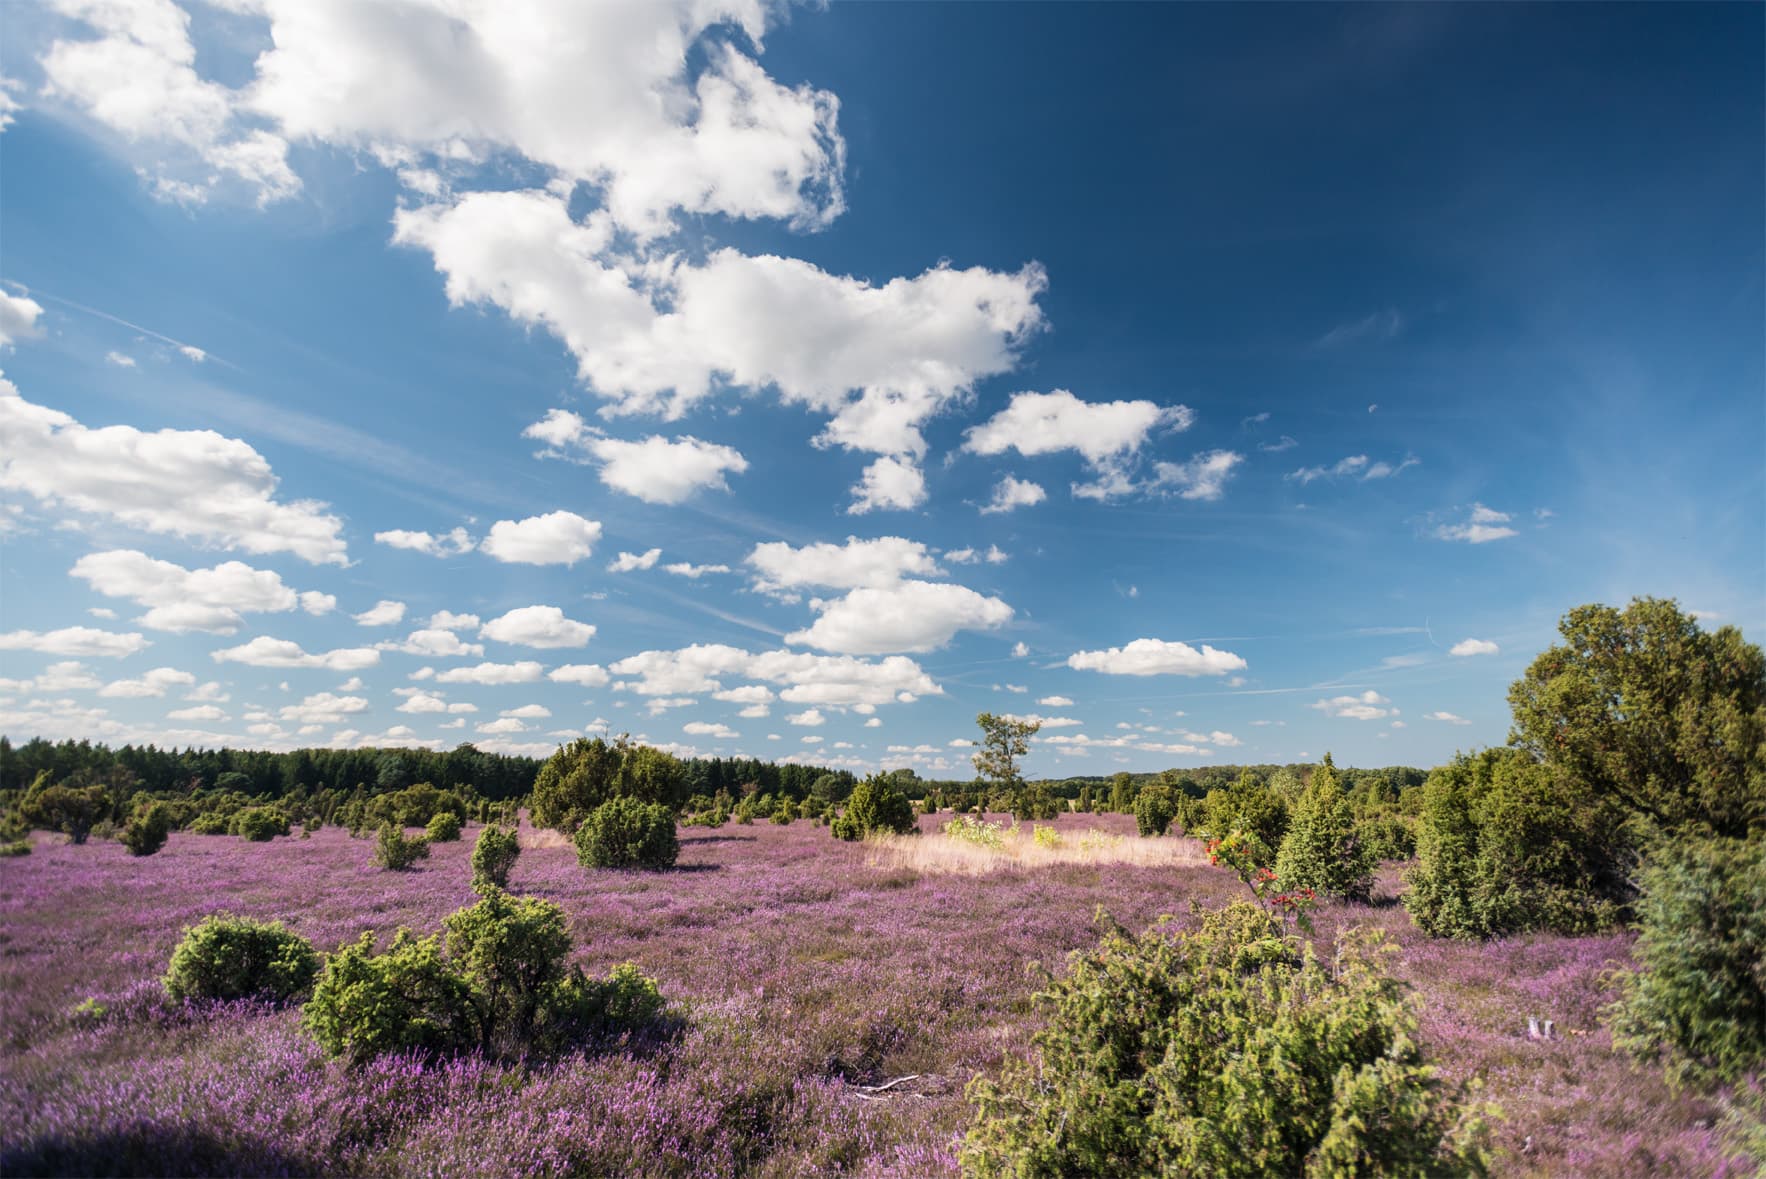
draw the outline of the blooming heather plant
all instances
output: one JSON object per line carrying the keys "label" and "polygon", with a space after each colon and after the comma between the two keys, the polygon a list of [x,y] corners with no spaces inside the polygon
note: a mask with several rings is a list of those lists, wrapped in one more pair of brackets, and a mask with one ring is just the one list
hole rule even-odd
{"label": "blooming heather plant", "polygon": [[[510,887],[562,906],[577,944],[570,961],[594,982],[627,960],[693,1016],[676,1034],[594,1035],[588,1051],[551,1047],[523,1062],[468,1053],[428,1062],[395,1053],[352,1066],[327,1056],[291,1009],[244,1002],[190,1012],[167,998],[158,979],[183,930],[224,906],[333,948],[373,929],[383,950],[399,925],[430,932],[469,897],[471,843],[436,845],[428,873],[377,872],[342,825],[266,845],[173,832],[164,850],[143,861],[114,845],[38,837],[33,856],[0,862],[0,1175],[614,1175],[661,1179],[840,1174],[882,1179],[952,1179],[971,1108],[963,1089],[972,1076],[998,1077],[1047,1017],[1030,1004],[1026,968],[1095,944],[1091,915],[1100,903],[1136,931],[1181,901],[1218,909],[1244,890],[1231,874],[1208,866],[1198,841],[1136,838],[1131,814],[1057,817],[1067,860],[1015,861],[965,874],[903,867],[883,845],[838,843],[808,823],[682,830],[677,873],[584,873],[567,838],[525,825]],[[1399,950],[1386,964],[1420,999],[1418,1046],[1455,1083],[1480,1076],[1509,1117],[1495,1128],[1500,1170],[1534,1179],[1640,1174],[1747,1175],[1714,1101],[1614,1052],[1596,1013],[1613,996],[1603,972],[1627,960],[1633,935],[1621,929],[1573,939],[1543,932],[1481,943],[1428,938],[1401,909],[1325,905],[1312,914],[1325,945],[1347,919],[1383,927]],[[913,853],[956,846],[926,817],[927,836],[898,842]],[[1556,1019],[1559,1039],[1526,1041],[1524,1014]],[[67,1013],[88,997],[109,1009],[103,1021],[77,1025]],[[861,1088],[916,1077],[879,1095]]]}

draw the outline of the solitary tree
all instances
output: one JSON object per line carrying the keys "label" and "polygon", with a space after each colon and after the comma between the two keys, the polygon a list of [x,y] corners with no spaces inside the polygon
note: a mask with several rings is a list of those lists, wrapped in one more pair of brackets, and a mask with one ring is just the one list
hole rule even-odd
{"label": "solitary tree", "polygon": [[1564,642],[1543,652],[1509,691],[1514,720],[1511,743],[1671,832],[1691,826],[1738,838],[1766,827],[1766,656],[1731,626],[1707,633],[1672,600],[1638,597],[1622,611],[1598,604],[1574,608],[1559,624]]}
{"label": "solitary tree", "polygon": [[1024,784],[1017,760],[1028,753],[1029,739],[1040,730],[1040,722],[1020,720],[1009,716],[983,713],[978,715],[977,722],[982,731],[981,750],[972,759],[979,779],[994,788],[1015,795],[1022,791]]}

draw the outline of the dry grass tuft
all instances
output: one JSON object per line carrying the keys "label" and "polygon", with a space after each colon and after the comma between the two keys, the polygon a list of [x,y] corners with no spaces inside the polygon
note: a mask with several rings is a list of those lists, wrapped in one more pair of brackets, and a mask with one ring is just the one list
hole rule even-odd
{"label": "dry grass tuft", "polygon": [[1201,841],[1177,836],[1158,837],[1122,836],[1095,829],[1053,831],[1050,827],[1033,829],[1050,833],[1037,838],[1030,826],[999,829],[996,843],[943,834],[872,836],[870,863],[875,867],[910,870],[923,873],[980,876],[1007,869],[1033,869],[1065,864],[1128,865],[1147,867],[1192,867],[1206,864],[1207,856]]}
{"label": "dry grass tuft", "polygon": [[518,832],[519,846],[524,850],[567,848],[574,850],[574,843],[570,836],[549,828],[522,827]]}

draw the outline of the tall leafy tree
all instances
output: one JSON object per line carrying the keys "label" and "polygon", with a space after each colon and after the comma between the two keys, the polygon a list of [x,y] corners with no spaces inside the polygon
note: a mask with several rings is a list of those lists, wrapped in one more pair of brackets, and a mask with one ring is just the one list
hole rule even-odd
{"label": "tall leafy tree", "polygon": [[1015,793],[1022,789],[1024,783],[1018,761],[1028,753],[1029,739],[1039,731],[1040,723],[985,712],[977,716],[977,723],[982,730],[981,749],[972,758],[978,777],[994,787]]}
{"label": "tall leafy tree", "polygon": [[1669,831],[1692,828],[1735,837],[1766,829],[1766,657],[1733,626],[1706,632],[1671,599],[1635,598],[1623,611],[1603,605],[1577,606],[1559,622],[1563,642],[1542,653],[1509,691],[1514,721],[1511,743]]}

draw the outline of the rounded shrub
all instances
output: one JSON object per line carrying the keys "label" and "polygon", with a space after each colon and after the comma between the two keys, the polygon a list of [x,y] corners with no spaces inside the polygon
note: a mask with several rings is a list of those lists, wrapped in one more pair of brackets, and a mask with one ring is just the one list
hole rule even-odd
{"label": "rounded shrub", "polygon": [[308,940],[286,929],[279,921],[261,922],[247,918],[216,915],[186,929],[162,981],[167,995],[177,1002],[190,999],[226,1001],[244,999],[283,1002],[302,994],[312,983],[321,962]]}
{"label": "rounded shrub", "polygon": [[429,819],[426,829],[426,838],[429,843],[451,842],[460,841],[462,826],[460,818],[451,811],[438,811]]}
{"label": "rounded shrub", "polygon": [[1640,934],[1632,953],[1641,969],[1618,975],[1622,998],[1610,1009],[1615,1043],[1645,1058],[1666,1060],[1672,1081],[1730,1082],[1750,1073],[1766,1075],[1766,840],[1685,839],[1667,844],[1651,857],[1643,874],[1643,892],[1636,909]]}
{"label": "rounded shrub", "polygon": [[471,858],[472,876],[472,887],[475,892],[482,892],[489,888],[506,888],[510,872],[521,853],[517,831],[489,825],[482,830],[475,844]]}
{"label": "rounded shrub", "polygon": [[1138,833],[1143,836],[1163,836],[1176,816],[1175,801],[1169,788],[1159,784],[1151,784],[1141,790],[1133,803]]}
{"label": "rounded shrub", "polygon": [[575,841],[579,862],[583,867],[665,869],[675,864],[679,848],[673,812],[666,806],[658,803],[646,803],[631,797],[617,797],[604,803],[591,812],[576,832]]}
{"label": "rounded shrub", "polygon": [[119,840],[133,856],[147,856],[156,853],[166,844],[172,824],[172,812],[164,803],[154,802],[141,808],[119,834]]}
{"label": "rounded shrub", "polygon": [[428,858],[430,849],[427,839],[423,837],[406,838],[400,828],[389,822],[381,825],[377,833],[374,855],[375,862],[384,869],[398,871],[408,870],[417,860]]}
{"label": "rounded shrub", "polygon": [[849,841],[858,840],[873,832],[907,834],[917,830],[917,822],[911,802],[893,778],[885,775],[873,775],[860,782],[849,795],[844,812],[832,821],[831,828],[835,838]]}
{"label": "rounded shrub", "polygon": [[287,815],[276,806],[247,807],[234,815],[230,825],[232,833],[252,842],[267,842],[278,836],[287,836],[290,832],[290,821]]}
{"label": "rounded shrub", "polygon": [[231,825],[230,817],[216,812],[206,812],[199,815],[190,823],[188,829],[192,834],[207,835],[225,835],[230,833]]}
{"label": "rounded shrub", "polygon": [[1309,945],[1284,938],[1275,917],[1242,901],[1205,917],[1199,931],[1175,934],[1156,928],[1136,937],[1112,928],[1095,948],[1070,956],[1068,972],[1036,997],[1048,1017],[1031,1059],[1008,1059],[999,1081],[978,1078],[969,1088],[977,1112],[960,1154],[965,1174],[977,1176],[1204,1175],[1226,1177],[1372,1175],[1421,1177],[1483,1175],[1487,1167],[1485,1112],[1439,1076],[1420,1054],[1415,1012],[1398,985],[1377,966],[1376,944],[1363,934],[1340,939],[1331,963],[1320,962]]}
{"label": "rounded shrub", "polygon": [[468,984],[442,958],[437,937],[418,939],[407,929],[399,929],[387,951],[377,954],[372,932],[326,956],[324,970],[303,1010],[302,1022],[327,1053],[359,1062],[394,1051],[413,1051],[430,1056],[466,1051],[479,1042]]}

